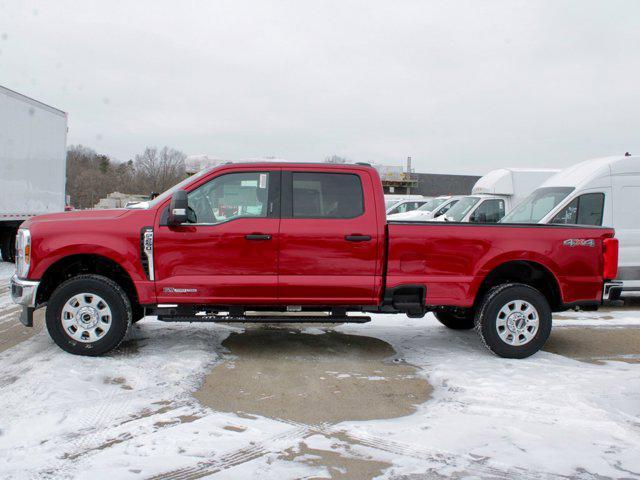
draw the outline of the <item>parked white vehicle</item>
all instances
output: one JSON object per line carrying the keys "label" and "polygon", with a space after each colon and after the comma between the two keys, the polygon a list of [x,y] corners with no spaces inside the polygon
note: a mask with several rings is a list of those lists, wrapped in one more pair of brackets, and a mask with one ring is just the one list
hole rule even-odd
{"label": "parked white vehicle", "polygon": [[36,215],[64,211],[65,205],[67,113],[0,86],[0,246],[4,260],[13,261],[15,240],[17,229],[24,220]]}
{"label": "parked white vehicle", "polygon": [[505,204],[509,200],[501,197],[489,195],[470,195],[462,198],[444,214],[433,219],[437,221],[462,222],[481,223],[497,223],[505,214]]}
{"label": "parked white vehicle", "polygon": [[[386,214],[391,216],[392,214],[409,212],[417,209],[426,203],[430,199],[427,197],[421,197],[418,199],[403,200],[391,203],[391,205],[387,207]],[[385,206],[387,203],[385,200]]]}
{"label": "parked white vehicle", "polygon": [[441,196],[430,200],[416,210],[387,216],[387,220],[416,221],[427,221],[432,220],[437,216],[443,215],[464,196]]}
{"label": "parked white vehicle", "polygon": [[618,280],[623,281],[623,291],[640,291],[640,156],[625,155],[594,159],[579,163],[560,172],[546,181],[526,199],[501,220],[505,223],[543,223],[601,225],[615,228],[620,243]]}
{"label": "parked white vehicle", "polygon": [[418,201],[425,201],[433,197],[428,197],[421,195],[414,195],[410,194],[406,195],[402,194],[384,194],[385,204],[385,208],[387,212],[393,207],[403,202]]}
{"label": "parked white vehicle", "polygon": [[472,195],[462,199],[444,215],[434,218],[439,221],[490,223],[496,223],[518,203],[528,196],[532,191],[546,180],[561,171],[557,169],[537,169],[505,168],[491,171],[477,181],[472,190]]}

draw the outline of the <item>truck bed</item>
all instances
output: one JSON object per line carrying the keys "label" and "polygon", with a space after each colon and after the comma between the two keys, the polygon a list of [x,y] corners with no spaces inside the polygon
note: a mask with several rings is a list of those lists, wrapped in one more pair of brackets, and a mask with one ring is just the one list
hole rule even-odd
{"label": "truck bed", "polygon": [[[594,249],[602,253],[604,239],[615,235],[612,228],[556,225],[488,224],[389,221],[387,226],[388,236],[388,259],[386,285],[388,290],[404,284],[426,285],[426,304],[471,307],[478,291],[487,275],[498,266],[507,262],[541,265],[556,280],[560,296],[559,308],[595,299],[601,300],[603,258],[601,254],[594,257]],[[562,277],[550,272],[564,272]]]}

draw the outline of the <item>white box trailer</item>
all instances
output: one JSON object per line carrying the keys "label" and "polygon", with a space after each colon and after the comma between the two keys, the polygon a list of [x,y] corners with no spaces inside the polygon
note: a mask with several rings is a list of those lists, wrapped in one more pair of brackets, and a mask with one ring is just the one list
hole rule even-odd
{"label": "white box trailer", "polygon": [[17,229],[24,220],[35,215],[65,211],[67,113],[0,86],[0,250],[4,260],[12,261],[14,256],[14,240]]}
{"label": "white box trailer", "polygon": [[501,221],[508,223],[529,223],[572,224],[613,227],[620,242],[618,280],[623,281],[623,293],[640,291],[640,156],[626,154],[615,156],[588,160],[567,168],[546,181]]}

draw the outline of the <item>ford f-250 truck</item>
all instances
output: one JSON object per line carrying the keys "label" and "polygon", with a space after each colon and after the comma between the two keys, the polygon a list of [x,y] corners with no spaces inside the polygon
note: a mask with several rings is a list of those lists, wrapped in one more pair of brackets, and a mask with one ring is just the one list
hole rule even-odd
{"label": "ford f-250 truck", "polygon": [[472,224],[386,222],[382,185],[375,169],[363,164],[345,165],[289,163],[226,164],[194,175],[155,199],[128,209],[72,212],[34,217],[23,224],[17,239],[17,273],[12,279],[13,300],[24,306],[21,321],[31,327],[34,309],[46,305],[46,326],[52,338],[62,349],[75,354],[100,355],[118,346],[132,324],[148,314],[165,321],[271,321],[366,322],[370,312],[401,313],[420,318],[431,310],[442,324],[453,329],[476,328],[488,349],[503,357],[524,358],[540,350],[550,334],[553,312],[575,307],[594,308],[616,288],[617,241],[611,228],[547,225]]}

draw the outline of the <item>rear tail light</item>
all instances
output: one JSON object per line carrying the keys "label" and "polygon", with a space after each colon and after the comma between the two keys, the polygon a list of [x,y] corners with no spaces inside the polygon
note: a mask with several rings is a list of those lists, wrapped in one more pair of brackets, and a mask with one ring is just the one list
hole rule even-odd
{"label": "rear tail light", "polygon": [[618,255],[619,243],[617,238],[606,238],[603,242],[603,257],[604,261],[603,272],[603,278],[611,280],[617,278],[618,264]]}

